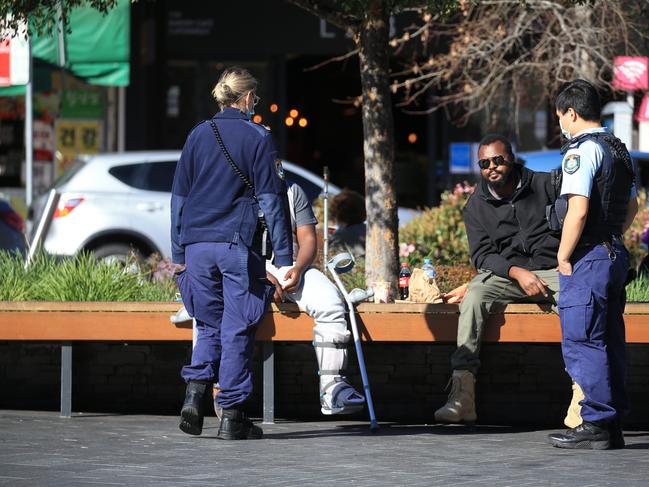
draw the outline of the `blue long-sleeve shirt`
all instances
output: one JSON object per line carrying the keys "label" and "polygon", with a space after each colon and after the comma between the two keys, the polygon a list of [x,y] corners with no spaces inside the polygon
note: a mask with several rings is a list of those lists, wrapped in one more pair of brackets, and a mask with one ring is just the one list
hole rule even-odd
{"label": "blue long-sleeve shirt", "polygon": [[216,242],[236,242],[240,240],[250,247],[258,224],[259,206],[264,215],[269,229],[274,254],[273,261],[277,266],[292,265],[292,237],[284,177],[278,153],[269,131],[261,126],[250,121],[246,115],[234,108],[226,108],[212,119],[217,125],[224,143],[233,160],[254,185],[259,205],[254,202],[252,194],[229,164],[217,142],[210,123],[206,121],[199,124],[189,134],[176,169],[172,190],[171,207],[171,226],[172,258],[175,263],[184,263],[184,247],[191,243],[211,241]]}

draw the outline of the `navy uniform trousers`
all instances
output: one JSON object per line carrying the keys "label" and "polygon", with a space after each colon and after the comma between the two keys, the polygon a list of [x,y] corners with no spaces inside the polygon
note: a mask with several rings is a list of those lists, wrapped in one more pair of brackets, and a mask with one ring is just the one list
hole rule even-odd
{"label": "navy uniform trousers", "polygon": [[571,259],[574,272],[569,276],[560,275],[560,286],[561,292],[558,305],[562,331],[562,350],[567,372],[583,390],[585,397],[581,402],[581,417],[588,422],[607,421],[623,417],[628,409],[625,383],[626,371],[625,328],[623,317],[625,301],[624,286],[629,266],[629,254],[619,239],[614,238],[611,255],[604,245],[578,248]]}
{"label": "navy uniform trousers", "polygon": [[272,298],[274,287],[266,280],[265,259],[239,241],[239,243],[201,242],[187,245],[185,249],[186,270],[177,277],[184,304],[190,315],[196,319],[197,339],[192,354],[191,364],[182,368],[181,375],[185,381],[195,380],[219,382],[221,390],[217,399],[220,406],[226,409],[243,404],[252,392],[252,361],[256,329]]}

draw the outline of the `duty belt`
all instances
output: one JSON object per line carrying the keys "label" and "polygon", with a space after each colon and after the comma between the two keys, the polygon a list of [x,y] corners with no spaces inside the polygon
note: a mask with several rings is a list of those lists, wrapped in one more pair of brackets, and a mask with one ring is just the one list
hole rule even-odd
{"label": "duty belt", "polygon": [[622,235],[612,234],[611,235],[605,236],[598,238],[596,237],[587,239],[578,243],[577,248],[594,247],[601,244],[605,247],[611,260],[611,261],[615,261],[616,257],[615,251],[613,247],[613,243],[617,240],[618,242],[622,242]]}

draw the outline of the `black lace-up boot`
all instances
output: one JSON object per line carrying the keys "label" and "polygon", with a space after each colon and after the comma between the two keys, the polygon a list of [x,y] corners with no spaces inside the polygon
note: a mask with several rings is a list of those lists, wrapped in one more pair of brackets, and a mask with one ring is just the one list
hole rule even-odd
{"label": "black lace-up boot", "polygon": [[202,431],[204,416],[204,403],[206,394],[211,390],[211,383],[204,381],[191,381],[187,384],[186,395],[181,412],[181,419],[179,427],[183,432],[193,435],[200,435]]}
{"label": "black lace-up boot", "polygon": [[263,435],[262,429],[252,423],[252,422],[242,410],[236,408],[222,409],[222,417],[217,436],[220,439],[229,440],[252,439],[261,439]]}

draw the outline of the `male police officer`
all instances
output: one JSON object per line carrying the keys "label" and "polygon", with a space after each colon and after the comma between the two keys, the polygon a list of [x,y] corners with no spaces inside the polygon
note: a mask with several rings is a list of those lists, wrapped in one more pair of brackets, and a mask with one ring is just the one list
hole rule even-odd
{"label": "male police officer", "polygon": [[630,225],[637,211],[637,204],[632,161],[624,145],[599,124],[600,101],[594,86],[583,80],[577,80],[565,85],[556,99],[556,109],[562,133],[569,141],[562,164],[563,176],[561,195],[567,203],[567,212],[557,211],[563,222],[562,236],[557,256],[560,275],[559,309],[563,336],[562,351],[568,373],[583,390],[585,398],[581,403],[582,424],[563,433],[548,435],[552,446],[563,448],[607,449],[625,447],[620,421],[627,408],[625,377],[624,287],[630,259],[622,241],[622,235]]}

